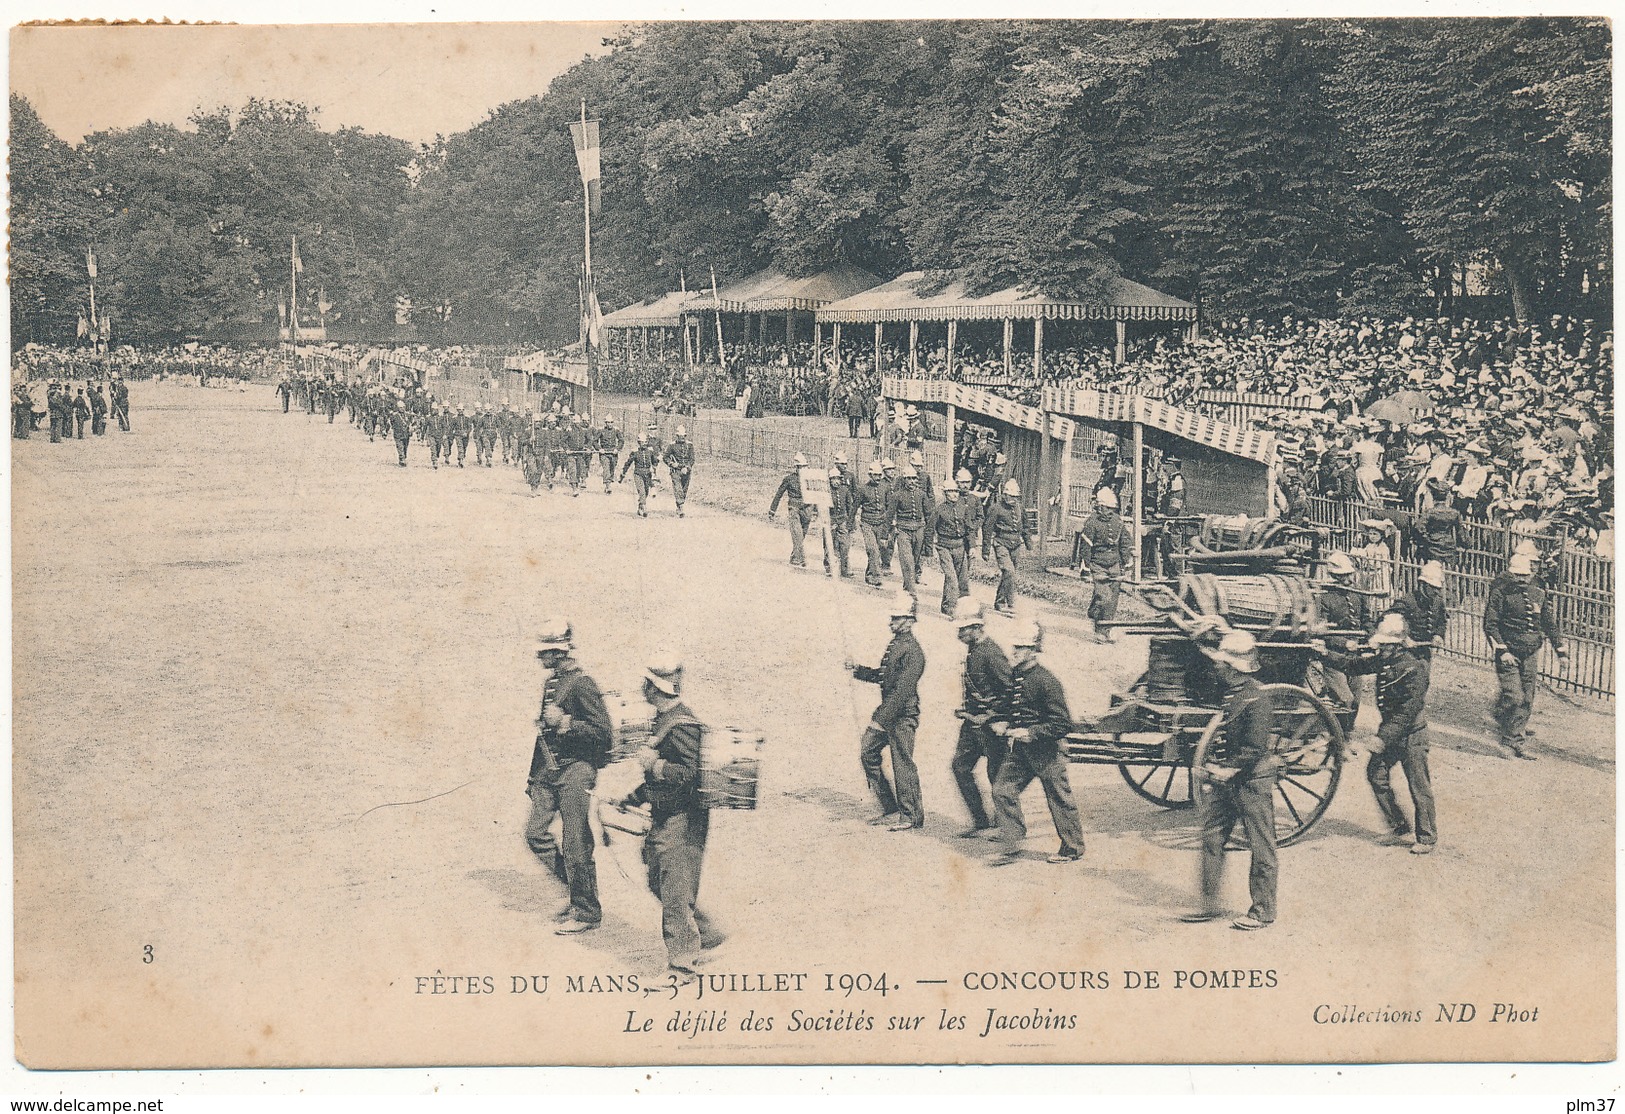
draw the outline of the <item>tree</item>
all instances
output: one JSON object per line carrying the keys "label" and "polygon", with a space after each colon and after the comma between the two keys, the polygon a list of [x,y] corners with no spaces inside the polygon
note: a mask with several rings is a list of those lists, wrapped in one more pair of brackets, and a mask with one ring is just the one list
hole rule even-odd
{"label": "tree", "polygon": [[89,191],[80,154],[45,127],[27,98],[14,94],[10,98],[11,126],[10,153],[11,198],[10,231],[11,340],[14,348],[32,341],[69,344],[74,338],[79,314],[88,311],[88,276],[86,272],[86,250],[95,246],[89,216]]}

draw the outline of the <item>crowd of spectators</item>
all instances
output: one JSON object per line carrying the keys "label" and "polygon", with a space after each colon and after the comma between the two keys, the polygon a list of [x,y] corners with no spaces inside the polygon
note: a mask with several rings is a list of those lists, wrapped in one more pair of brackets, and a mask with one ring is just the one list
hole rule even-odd
{"label": "crowd of spectators", "polygon": [[[1055,383],[1137,393],[1272,431],[1281,444],[1283,491],[1290,502],[1319,496],[1424,515],[1449,506],[1469,521],[1561,532],[1575,545],[1611,555],[1613,515],[1613,332],[1593,321],[1558,316],[1536,323],[1424,317],[1314,320],[1287,316],[1276,321],[1244,318],[1207,327],[1195,341],[1169,335],[1138,339],[1120,364],[1109,347],[1045,349],[1042,369],[1035,374],[1030,355],[1016,357],[1007,375],[1003,350],[962,347],[955,351],[951,378],[1035,405],[1042,387]],[[849,416],[866,434],[876,427],[883,374],[948,377],[948,354],[942,346],[921,348],[911,373],[906,350],[887,344],[877,354],[868,331],[854,329],[837,352],[809,344],[723,345],[724,362],[691,364],[612,347],[597,368],[599,389],[647,396],[677,412],[735,408],[749,417],[768,412]],[[149,350],[120,346],[103,355],[84,348],[26,346],[14,355],[14,380],[85,380],[117,368],[127,378],[191,375],[202,381],[276,375],[286,359],[276,348],[241,349],[191,344]],[[515,349],[478,346],[432,349],[420,346],[391,354],[427,364],[499,368]],[[365,347],[327,345],[323,364],[357,366]],[[1249,395],[1242,410],[1215,391]]]}
{"label": "crowd of spectators", "polygon": [[274,376],[282,364],[275,349],[247,349],[197,344],[142,348],[123,344],[99,351],[87,345],[57,347],[31,343],[12,353],[12,381],[37,382],[51,379],[81,381],[106,378],[112,371],[118,371],[124,380],[141,379],[191,378],[201,383],[234,382],[257,377]]}

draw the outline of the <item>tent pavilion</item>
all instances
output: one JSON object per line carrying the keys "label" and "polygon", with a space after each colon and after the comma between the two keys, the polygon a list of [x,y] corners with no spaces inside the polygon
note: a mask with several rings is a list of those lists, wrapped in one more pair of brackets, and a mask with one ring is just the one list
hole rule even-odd
{"label": "tent pavilion", "polygon": [[1075,424],[1071,419],[1052,417],[1037,407],[1024,405],[985,390],[950,381],[903,377],[886,377],[882,380],[883,410],[889,414],[891,402],[911,403],[923,410],[944,414],[947,429],[946,474],[938,480],[952,478],[956,449],[954,441],[956,420],[995,430],[1001,450],[1007,457],[1008,475],[1020,485],[1024,505],[1045,507],[1057,484],[1043,482],[1055,458],[1067,462]]}
{"label": "tent pavilion", "polygon": [[[1142,396],[1077,388],[1045,387],[1042,393],[1043,412],[1052,423],[1062,417],[1075,421],[1082,429],[1115,433],[1133,448],[1124,450],[1124,458],[1133,461],[1132,497],[1134,535],[1137,555],[1143,538],[1143,474],[1146,445],[1182,459],[1188,513],[1244,513],[1252,517],[1268,516],[1274,504],[1278,445],[1273,433],[1240,426]],[[1091,511],[1088,487],[1069,491],[1069,512],[1075,517],[1086,517]],[[1136,578],[1142,565],[1136,556]]]}
{"label": "tent pavilion", "polygon": [[[841,264],[805,277],[790,277],[777,268],[764,269],[712,292],[705,289],[691,293],[685,307],[690,320],[700,326],[712,315],[735,314],[745,316],[745,341],[760,350],[768,342],[768,322],[771,317],[782,315],[784,328],[781,341],[788,347],[797,341],[796,314],[814,314],[822,307],[878,285],[879,277],[861,268]],[[815,321],[810,323],[814,346],[813,365],[819,364],[820,334]]]}
{"label": "tent pavilion", "polygon": [[825,305],[816,315],[816,322],[833,324],[835,348],[838,352],[842,324],[873,324],[877,354],[880,350],[886,323],[909,324],[908,369],[917,374],[920,322],[947,322],[948,377],[952,378],[960,322],[1002,320],[1005,372],[1014,372],[1013,339],[1016,320],[1033,321],[1033,370],[1041,376],[1045,321],[1110,321],[1116,323],[1116,361],[1125,360],[1128,321],[1182,323],[1187,338],[1194,338],[1198,309],[1190,303],[1121,277],[1111,279],[1102,298],[1058,300],[1017,285],[982,295],[973,294],[961,276],[936,289],[925,271],[912,271],[858,294]]}
{"label": "tent pavilion", "polygon": [[[660,360],[664,360],[670,330],[685,329],[684,307],[696,297],[695,293],[686,291],[672,291],[649,300],[619,309],[602,317],[599,322],[601,330],[613,331],[619,334],[625,354],[630,357],[633,333],[637,334],[641,343],[642,354],[646,357],[650,354],[650,330],[658,330]],[[687,334],[684,330],[684,363],[688,362]]]}
{"label": "tent pavilion", "polygon": [[594,389],[586,360],[553,360],[546,352],[538,351],[524,356],[507,358],[504,362],[504,370],[524,375],[524,388],[527,393],[540,393],[559,386],[567,387],[573,413],[592,417],[594,406]]}

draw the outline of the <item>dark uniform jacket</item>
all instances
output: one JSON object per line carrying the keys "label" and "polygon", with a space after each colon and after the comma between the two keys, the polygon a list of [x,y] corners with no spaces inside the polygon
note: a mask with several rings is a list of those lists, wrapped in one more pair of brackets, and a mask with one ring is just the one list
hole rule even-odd
{"label": "dark uniform jacket", "polygon": [[398,409],[390,412],[389,419],[392,434],[397,441],[409,441],[411,436],[411,428],[407,413],[403,410]]}
{"label": "dark uniform jacket", "polygon": [[799,468],[794,468],[782,479],[770,505],[769,514],[776,514],[781,501],[787,499],[788,509],[791,513],[802,514],[805,520],[803,496]]}
{"label": "dark uniform jacket", "polygon": [[948,548],[962,548],[966,543],[971,531],[969,506],[963,499],[942,501],[932,509],[928,532],[938,545]]}
{"label": "dark uniform jacket", "polygon": [[886,510],[887,522],[899,529],[913,530],[924,526],[932,507],[929,495],[916,484],[903,481],[893,487]]}
{"label": "dark uniform jacket", "polygon": [[572,453],[580,453],[587,449],[586,434],[580,425],[573,422],[561,428],[560,447],[564,451]]}
{"label": "dark uniform jacket", "polygon": [[1005,705],[1011,678],[1011,668],[1002,650],[991,638],[984,636],[968,649],[963,677],[963,708],[968,715],[982,717],[998,713]]}
{"label": "dark uniform jacket", "polygon": [[1007,504],[1002,497],[990,509],[984,528],[997,544],[1012,549],[1024,545],[1030,549],[1031,542],[1024,515],[1021,507]]}
{"label": "dark uniform jacket", "polygon": [[[1316,600],[1318,616],[1333,629],[1344,630],[1369,630],[1364,598],[1345,588],[1334,585],[1322,590]],[[1351,641],[1345,637],[1327,639],[1328,646],[1335,650],[1347,649]]]}
{"label": "dark uniform jacket", "polygon": [[632,795],[633,802],[650,804],[653,818],[659,819],[701,807],[698,791],[704,727],[685,704],[679,703],[659,713],[654,720],[650,743],[659,757],[659,763],[645,774],[645,780]]}
{"label": "dark uniform jacket", "polygon": [[1543,641],[1549,639],[1555,649],[1562,649],[1562,642],[1549,593],[1536,583],[1520,584],[1510,573],[1503,573],[1491,584],[1484,614],[1484,630],[1493,650],[1509,649],[1519,657],[1527,657],[1538,651]]}
{"label": "dark uniform jacket", "polygon": [[685,474],[692,470],[695,458],[692,443],[686,440],[676,440],[664,450],[664,462],[670,471],[677,474]]}
{"label": "dark uniform jacket", "polygon": [[844,532],[849,530],[855,509],[852,490],[845,480],[837,478],[831,480],[830,486],[831,502],[830,516],[832,529]]}
{"label": "dark uniform jacket", "polygon": [[622,467],[620,478],[624,479],[627,471],[632,470],[638,476],[646,481],[651,480],[659,459],[654,449],[646,445],[642,445],[630,453]]}
{"label": "dark uniform jacket", "polygon": [[1092,574],[1105,577],[1116,576],[1131,563],[1132,551],[1130,532],[1120,516],[1109,511],[1097,513],[1087,520],[1081,531],[1084,541],[1084,563]]}
{"label": "dark uniform jacket", "polygon": [[889,732],[902,718],[918,720],[920,709],[918,686],[925,667],[925,653],[911,631],[894,635],[877,669],[858,667],[854,674],[857,680],[880,684],[882,702],[871,716],[872,722]]}
{"label": "dark uniform jacket", "polygon": [[612,727],[603,698],[595,682],[570,661],[564,667],[549,676],[544,687],[542,711],[555,706],[569,718],[563,732],[542,725],[538,735],[529,774],[531,780],[551,771],[547,760],[550,752],[556,770],[576,761],[586,761],[597,767],[605,766],[610,752]]}
{"label": "dark uniform jacket", "polygon": [[870,480],[858,489],[858,505],[862,524],[878,530],[885,526],[889,490],[884,480],[877,477]]}
{"label": "dark uniform jacket", "polygon": [[1221,731],[1225,746],[1223,764],[1237,769],[1241,777],[1246,778],[1268,772],[1272,753],[1273,704],[1258,682],[1244,675],[1243,679],[1226,693]]}
{"label": "dark uniform jacket", "polygon": [[1382,717],[1377,735],[1388,745],[1401,742],[1415,732],[1425,727],[1424,706],[1428,685],[1427,669],[1423,662],[1402,649],[1386,659],[1379,654],[1367,654],[1344,662],[1344,672],[1348,675],[1376,674],[1376,701]]}
{"label": "dark uniform jacket", "polygon": [[1396,613],[1405,617],[1410,639],[1420,645],[1430,645],[1435,637],[1444,633],[1448,620],[1448,613],[1443,592],[1429,584],[1418,583],[1414,589],[1399,599],[1390,609],[1391,613]]}
{"label": "dark uniform jacket", "polygon": [[1019,665],[1013,667],[1003,715],[1011,726],[1026,728],[1029,733],[1029,745],[1044,748],[1054,748],[1074,727],[1066,703],[1062,686],[1054,674],[1041,664],[1035,662],[1024,667]]}
{"label": "dark uniform jacket", "polygon": [[596,450],[601,453],[618,456],[624,446],[624,436],[618,429],[612,428],[598,430]]}

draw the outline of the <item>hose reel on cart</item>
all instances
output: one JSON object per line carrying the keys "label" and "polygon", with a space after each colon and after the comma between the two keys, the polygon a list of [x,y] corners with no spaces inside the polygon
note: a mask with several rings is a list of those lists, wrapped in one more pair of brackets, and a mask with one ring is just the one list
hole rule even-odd
{"label": "hose reel on cart", "polygon": [[1157,586],[1144,594],[1156,617],[1124,624],[1131,632],[1150,636],[1146,670],[1127,693],[1114,694],[1109,712],[1070,735],[1064,744],[1071,762],[1114,764],[1135,794],[1164,808],[1185,809],[1195,804],[1195,770],[1211,759],[1222,759],[1223,740],[1215,741],[1225,698],[1205,654],[1226,630],[1247,630],[1259,642],[1260,680],[1276,709],[1272,746],[1280,770],[1276,790],[1276,824],[1279,845],[1299,840],[1325,812],[1339,783],[1349,711],[1330,708],[1307,685],[1313,640],[1323,635],[1313,588],[1306,575],[1316,543],[1312,533],[1294,525],[1239,516],[1214,516],[1204,521],[1186,570],[1174,583]]}

